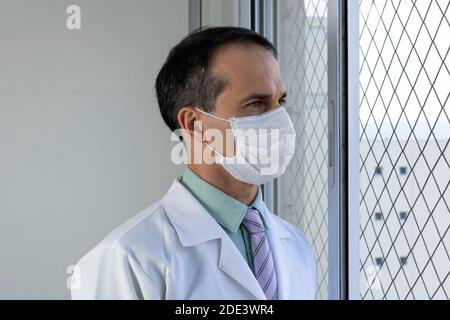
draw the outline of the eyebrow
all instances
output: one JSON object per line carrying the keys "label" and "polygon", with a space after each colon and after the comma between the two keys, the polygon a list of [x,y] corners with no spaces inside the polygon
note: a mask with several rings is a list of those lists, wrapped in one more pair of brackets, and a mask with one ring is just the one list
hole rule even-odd
{"label": "eyebrow", "polygon": [[[240,101],[240,104],[254,100],[270,100],[272,97],[272,95],[270,94],[256,93],[254,93],[245,98]],[[280,99],[284,99],[287,98],[287,92],[284,92],[280,98]]]}

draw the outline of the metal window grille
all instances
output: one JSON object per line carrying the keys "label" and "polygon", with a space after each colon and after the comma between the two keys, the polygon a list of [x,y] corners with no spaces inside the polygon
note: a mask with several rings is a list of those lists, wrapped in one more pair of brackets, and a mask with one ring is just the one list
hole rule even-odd
{"label": "metal window grille", "polygon": [[305,234],[315,249],[317,261],[318,285],[317,299],[328,299],[328,168],[327,164],[328,154],[328,140],[327,135],[328,123],[327,98],[328,94],[327,85],[328,74],[327,69],[327,0],[284,0],[279,2],[279,25],[278,45],[280,53],[280,64],[284,80],[288,89],[288,102],[287,109],[294,123],[297,133],[297,152],[287,171],[278,181],[279,189],[279,215],[300,228]]}
{"label": "metal window grille", "polygon": [[[448,299],[450,294],[450,234],[450,166],[449,162],[450,112],[449,98],[450,92],[450,12],[448,0],[360,0],[360,213],[360,293],[362,299]],[[378,212],[383,212],[384,220],[380,223],[372,218]],[[374,175],[373,168],[383,167],[383,175]],[[401,174],[398,169],[400,165],[408,169]]]}

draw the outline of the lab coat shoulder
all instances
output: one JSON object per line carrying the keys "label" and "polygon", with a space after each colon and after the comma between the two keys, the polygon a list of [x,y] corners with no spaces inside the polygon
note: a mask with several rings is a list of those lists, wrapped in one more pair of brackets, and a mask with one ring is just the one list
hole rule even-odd
{"label": "lab coat shoulder", "polygon": [[[107,235],[103,240],[76,263],[79,277],[79,285],[71,290],[72,299],[164,299],[164,280],[167,266],[170,259],[168,253],[173,251],[170,247],[177,239],[172,236],[174,232],[168,229],[172,228],[161,203],[158,202],[130,219]],[[155,252],[160,253],[155,256]]]}

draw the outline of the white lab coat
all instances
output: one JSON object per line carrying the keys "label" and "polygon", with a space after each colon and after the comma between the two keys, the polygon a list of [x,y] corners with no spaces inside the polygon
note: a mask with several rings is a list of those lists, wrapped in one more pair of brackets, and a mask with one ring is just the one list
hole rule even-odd
{"label": "white lab coat", "polygon": [[[253,299],[267,299],[248,265],[235,245],[223,229],[187,189],[176,179],[163,199],[129,220],[110,234],[79,261],[76,267],[79,285],[71,290],[72,299],[229,299],[234,300]],[[316,266],[314,253],[303,234],[292,225],[265,209],[262,213],[268,226],[268,238],[274,259],[278,283],[279,299],[314,299],[316,287]]]}

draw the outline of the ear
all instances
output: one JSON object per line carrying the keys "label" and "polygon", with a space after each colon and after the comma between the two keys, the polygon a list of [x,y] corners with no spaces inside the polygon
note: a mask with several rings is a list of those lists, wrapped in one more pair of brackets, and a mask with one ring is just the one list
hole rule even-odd
{"label": "ear", "polygon": [[180,127],[184,132],[188,133],[190,138],[193,138],[194,133],[199,134],[203,137],[203,131],[201,125],[200,117],[198,112],[194,108],[190,106],[186,106],[181,108],[178,112],[177,117]]}

